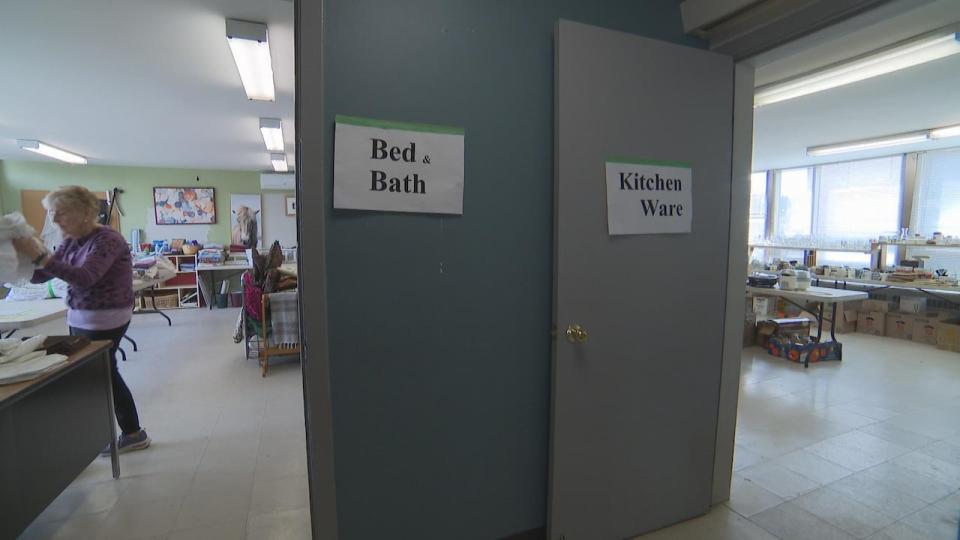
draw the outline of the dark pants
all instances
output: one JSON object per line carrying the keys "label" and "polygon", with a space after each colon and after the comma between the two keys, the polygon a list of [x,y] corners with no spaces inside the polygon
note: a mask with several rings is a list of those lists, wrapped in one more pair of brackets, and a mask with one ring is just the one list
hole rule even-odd
{"label": "dark pants", "polygon": [[132,434],[138,432],[141,428],[135,403],[132,394],[123,380],[118,370],[116,355],[121,340],[129,326],[128,323],[120,327],[108,330],[92,330],[70,327],[70,334],[76,336],[85,336],[93,340],[109,340],[114,343],[110,350],[111,360],[113,398],[116,418],[123,434]]}

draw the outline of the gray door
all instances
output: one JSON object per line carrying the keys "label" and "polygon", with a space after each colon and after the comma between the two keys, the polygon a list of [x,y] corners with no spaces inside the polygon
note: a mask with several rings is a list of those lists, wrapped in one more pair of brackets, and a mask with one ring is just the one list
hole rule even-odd
{"label": "gray door", "polygon": [[[728,56],[574,23],[560,22],[556,42],[556,207],[555,316],[549,526],[551,539],[598,540],[626,538],[705,513],[710,504],[720,382],[725,289],[729,236],[734,65]],[[607,232],[604,167],[608,155],[690,163],[693,170],[692,233],[610,237]],[[585,341],[569,342],[565,330],[578,324],[586,331]]]}

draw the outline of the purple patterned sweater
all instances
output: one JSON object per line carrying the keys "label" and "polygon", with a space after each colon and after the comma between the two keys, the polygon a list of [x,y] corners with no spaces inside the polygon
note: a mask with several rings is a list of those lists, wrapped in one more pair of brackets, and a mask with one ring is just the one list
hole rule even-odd
{"label": "purple patterned sweater", "polygon": [[130,252],[124,237],[119,233],[106,227],[98,227],[95,231],[80,239],[71,238],[65,239],[45,267],[36,270],[31,280],[34,283],[43,283],[55,277],[62,279],[70,285],[67,304],[72,310],[107,310],[133,307],[134,297],[132,287],[132,261]]}

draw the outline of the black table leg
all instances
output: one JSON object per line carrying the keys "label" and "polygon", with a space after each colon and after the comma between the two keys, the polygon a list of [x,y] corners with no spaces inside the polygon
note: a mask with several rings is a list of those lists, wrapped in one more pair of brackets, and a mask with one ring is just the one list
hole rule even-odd
{"label": "black table leg", "polygon": [[[168,326],[172,326],[172,322],[169,316],[164,313],[157,308],[155,301],[155,291],[151,296],[151,301],[154,311],[159,314],[167,320]],[[198,296],[200,294],[198,289]],[[135,349],[136,351],[136,346]]]}
{"label": "black table leg", "polygon": [[135,340],[134,340],[127,335],[124,335],[123,338],[124,339],[128,340],[133,346],[133,350],[138,353],[138,346]]}

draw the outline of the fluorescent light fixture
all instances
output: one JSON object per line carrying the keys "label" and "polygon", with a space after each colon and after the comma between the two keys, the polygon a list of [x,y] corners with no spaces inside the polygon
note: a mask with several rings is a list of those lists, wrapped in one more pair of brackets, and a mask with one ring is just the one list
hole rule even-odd
{"label": "fluorescent light fixture", "polygon": [[925,63],[960,52],[960,33],[954,32],[945,35],[941,32],[868,54],[824,69],[781,82],[759,87],[755,93],[755,107],[771,104],[841,86]]}
{"label": "fluorescent light fixture", "polygon": [[284,152],[284,141],[281,120],[274,118],[260,118],[260,130],[267,150],[271,152]]}
{"label": "fluorescent light fixture", "polygon": [[84,157],[59,148],[54,147],[40,141],[34,140],[18,140],[17,143],[20,148],[29,151],[72,164],[87,164],[87,159]]}
{"label": "fluorescent light fixture", "polygon": [[271,153],[270,157],[274,171],[277,172],[288,172],[288,167],[286,155],[283,153]]}
{"label": "fluorescent light fixture", "polygon": [[960,125],[932,129],[929,133],[930,138],[937,139],[960,136]]}
{"label": "fluorescent light fixture", "polygon": [[929,138],[927,130],[920,132],[914,132],[863,140],[812,147],[807,147],[807,155],[812,156],[822,156],[895,146],[927,141]]}
{"label": "fluorescent light fixture", "polygon": [[230,19],[226,19],[226,37],[240,75],[241,81],[248,98],[252,100],[275,101],[274,79],[266,24]]}

